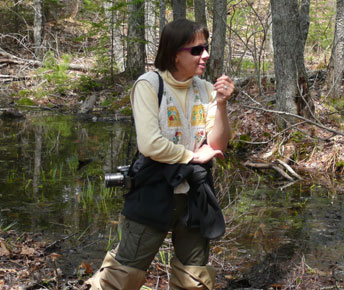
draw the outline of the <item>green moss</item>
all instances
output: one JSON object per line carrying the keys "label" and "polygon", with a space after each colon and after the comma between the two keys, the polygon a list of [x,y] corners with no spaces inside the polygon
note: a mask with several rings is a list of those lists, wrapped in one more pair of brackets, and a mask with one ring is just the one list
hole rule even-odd
{"label": "green moss", "polygon": [[40,99],[48,95],[49,92],[42,88],[37,88],[35,92],[34,90],[34,97],[38,99]]}
{"label": "green moss", "polygon": [[28,106],[33,106],[37,104],[32,100],[26,97],[24,97],[22,98],[16,102],[17,105]]}
{"label": "green moss", "polygon": [[31,93],[31,91],[29,90],[20,90],[18,93],[20,97],[28,97]]}
{"label": "green moss", "polygon": [[112,100],[110,99],[105,99],[101,104],[101,106],[106,107],[108,107],[112,105]]}
{"label": "green moss", "polygon": [[122,109],[121,112],[123,114],[129,116],[132,114],[132,109],[130,107],[126,107]]}
{"label": "green moss", "polygon": [[291,141],[294,141],[296,143],[300,143],[304,141],[304,134],[302,132],[298,131],[294,131],[292,134]]}

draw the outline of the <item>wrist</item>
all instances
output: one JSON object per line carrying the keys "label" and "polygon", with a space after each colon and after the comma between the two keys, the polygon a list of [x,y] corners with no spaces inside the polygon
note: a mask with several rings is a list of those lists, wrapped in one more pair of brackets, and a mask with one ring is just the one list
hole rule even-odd
{"label": "wrist", "polygon": [[222,112],[226,112],[227,108],[226,103],[226,101],[222,101],[224,102],[217,102],[217,110],[221,111]]}

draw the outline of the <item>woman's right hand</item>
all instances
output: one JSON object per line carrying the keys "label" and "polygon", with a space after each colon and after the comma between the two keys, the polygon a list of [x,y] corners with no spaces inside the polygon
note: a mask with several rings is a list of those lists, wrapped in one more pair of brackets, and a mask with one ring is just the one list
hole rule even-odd
{"label": "woman's right hand", "polygon": [[193,159],[189,162],[194,163],[203,164],[208,162],[215,157],[218,158],[223,159],[224,157],[223,152],[220,150],[214,150],[213,148],[206,144],[204,144],[195,152],[194,153]]}

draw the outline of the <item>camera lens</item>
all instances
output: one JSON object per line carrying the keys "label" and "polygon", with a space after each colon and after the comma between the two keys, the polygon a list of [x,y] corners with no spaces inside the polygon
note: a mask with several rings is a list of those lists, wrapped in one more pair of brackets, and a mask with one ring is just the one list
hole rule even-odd
{"label": "camera lens", "polygon": [[124,184],[124,178],[125,178],[123,174],[119,173],[110,173],[105,175],[105,185],[106,187],[123,186]]}

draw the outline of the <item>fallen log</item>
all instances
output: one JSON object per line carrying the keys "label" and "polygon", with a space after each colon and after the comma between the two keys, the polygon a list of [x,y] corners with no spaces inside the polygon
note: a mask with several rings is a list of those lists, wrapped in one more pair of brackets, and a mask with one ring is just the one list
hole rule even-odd
{"label": "fallen log", "polygon": [[0,81],[2,82],[6,82],[19,81],[33,78],[33,76],[19,76],[5,75],[1,75],[0,73]]}
{"label": "fallen log", "polygon": [[[23,59],[16,56],[8,53],[4,51],[4,50],[0,48],[0,55],[1,55],[7,58],[0,58],[0,63],[12,64],[21,65],[30,65],[39,67],[40,66],[44,66],[44,64],[42,61],[26,59]],[[76,64],[69,64],[68,69],[71,70],[83,71],[84,72],[89,71],[92,67],[88,65]]]}
{"label": "fallen log", "polygon": [[95,94],[88,96],[81,106],[78,112],[79,114],[83,114],[87,113],[93,109],[94,105],[96,102],[98,96]]}

